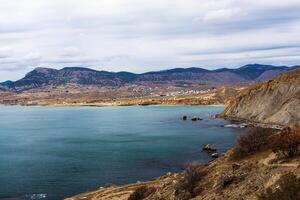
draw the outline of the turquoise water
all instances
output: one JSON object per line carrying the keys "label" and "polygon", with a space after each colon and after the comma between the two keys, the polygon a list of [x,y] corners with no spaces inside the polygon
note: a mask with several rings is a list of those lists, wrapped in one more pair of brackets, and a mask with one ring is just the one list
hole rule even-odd
{"label": "turquoise water", "polygon": [[[207,161],[211,158],[205,153],[201,151],[201,145],[212,142],[220,151],[225,151],[232,146],[236,137],[241,130],[220,127],[230,122],[220,119],[211,119],[210,116],[220,112],[225,108],[221,106],[159,106],[105,107],[36,107],[0,106],[0,198],[37,199],[48,199],[55,200],[82,192],[95,189],[109,183],[120,184],[144,180],[162,175],[169,171],[180,171],[186,162],[197,160],[202,161]],[[203,121],[193,122],[189,120],[181,121],[182,115],[205,117]]]}

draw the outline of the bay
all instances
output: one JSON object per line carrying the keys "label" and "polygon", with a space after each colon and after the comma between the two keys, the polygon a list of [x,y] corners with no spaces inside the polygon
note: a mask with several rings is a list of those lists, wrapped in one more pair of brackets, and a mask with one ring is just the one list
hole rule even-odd
{"label": "bay", "polygon": [[[214,144],[220,152],[224,152],[233,146],[236,137],[242,129],[226,128],[222,126],[232,123],[222,119],[211,118],[217,113],[221,112],[224,108],[223,106],[142,106],[120,107],[33,107],[11,106],[0,106],[0,198],[35,199],[47,199],[56,200],[82,192],[93,190],[106,184],[122,184],[145,180],[160,176],[170,171],[175,172],[182,170],[185,164],[191,161],[207,162],[211,159],[209,155],[201,151],[202,144]],[[205,119],[201,121],[182,120],[183,115],[192,116],[196,115]]]}

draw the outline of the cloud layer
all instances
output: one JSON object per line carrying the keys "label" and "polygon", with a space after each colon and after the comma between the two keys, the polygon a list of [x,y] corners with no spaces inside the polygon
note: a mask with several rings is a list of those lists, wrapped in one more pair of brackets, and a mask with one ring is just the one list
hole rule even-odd
{"label": "cloud layer", "polygon": [[208,68],[233,67],[252,62],[281,65],[292,65],[299,64],[300,58],[300,0],[266,0],[262,1],[254,0],[143,0],[89,0],[23,0],[1,0],[0,12],[0,81],[19,78],[26,72],[37,66],[60,68],[67,66],[84,66],[100,70],[141,72],[176,67],[198,66]]}

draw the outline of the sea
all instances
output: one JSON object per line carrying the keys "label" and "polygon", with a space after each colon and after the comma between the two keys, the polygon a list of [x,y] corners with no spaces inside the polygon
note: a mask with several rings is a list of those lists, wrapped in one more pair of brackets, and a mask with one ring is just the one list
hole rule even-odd
{"label": "sea", "polygon": [[[178,172],[184,169],[185,165],[190,162],[208,162],[212,157],[207,153],[202,151],[202,146],[206,144],[212,144],[217,148],[219,153],[223,153],[233,146],[237,137],[243,129],[229,126],[232,122],[213,117],[224,110],[224,106],[149,106],[83,107],[48,107],[0,106],[0,200],[34,200],[38,199],[53,200],[59,200],[83,192],[90,191],[109,184],[123,184],[155,178],[170,172]],[[195,121],[189,120],[194,116],[200,117],[204,120]],[[181,118],[185,115],[189,117],[186,121]]]}

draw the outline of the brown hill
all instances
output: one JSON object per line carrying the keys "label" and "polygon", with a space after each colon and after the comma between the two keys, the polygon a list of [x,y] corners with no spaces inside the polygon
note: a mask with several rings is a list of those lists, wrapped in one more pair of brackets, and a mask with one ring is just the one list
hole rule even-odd
{"label": "brown hill", "polygon": [[256,122],[265,123],[285,125],[298,124],[300,123],[300,68],[296,68],[296,69],[279,75],[273,79],[255,85],[249,88],[241,93],[235,98],[231,101],[229,105],[221,115],[223,117],[231,118],[236,119],[242,119]]}

